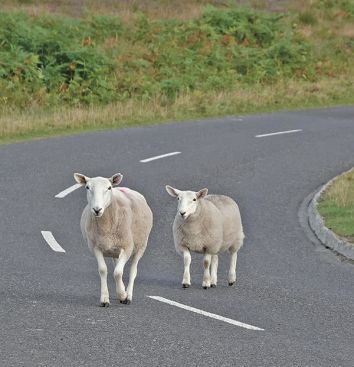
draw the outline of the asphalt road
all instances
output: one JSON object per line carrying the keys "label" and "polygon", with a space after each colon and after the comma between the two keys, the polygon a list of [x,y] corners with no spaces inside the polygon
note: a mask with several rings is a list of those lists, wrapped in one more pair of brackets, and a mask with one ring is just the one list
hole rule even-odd
{"label": "asphalt road", "polygon": [[[341,260],[329,251],[311,241],[300,224],[298,214],[303,200],[324,182],[354,165],[354,108],[344,108],[235,117],[95,133],[16,144],[0,147],[0,245],[0,366],[278,366],[354,366],[354,265]],[[99,278],[95,259],[80,236],[79,218],[86,201],[84,190],[77,190],[60,200],[53,196],[74,184],[72,173],[77,171],[90,176],[109,176],[119,171],[125,175],[122,185],[138,190],[145,195],[154,212],[154,226],[147,250],[139,265],[133,302],[130,306],[120,305],[115,296],[111,262],[109,281],[111,308],[99,308]],[[238,257],[237,284],[233,287],[227,287],[228,256],[224,253],[220,258],[218,288],[202,290],[202,256],[192,256],[192,288],[181,288],[183,260],[174,251],[171,228],[177,204],[164,190],[165,183],[184,190],[208,187],[210,193],[230,194],[239,203],[247,237]],[[147,298],[148,295],[161,297],[264,329],[264,331],[249,330]],[[66,253],[55,253],[42,238],[41,231],[51,231]],[[146,163],[139,160],[174,151],[182,154]],[[255,135],[302,128],[296,133],[256,138]]]}

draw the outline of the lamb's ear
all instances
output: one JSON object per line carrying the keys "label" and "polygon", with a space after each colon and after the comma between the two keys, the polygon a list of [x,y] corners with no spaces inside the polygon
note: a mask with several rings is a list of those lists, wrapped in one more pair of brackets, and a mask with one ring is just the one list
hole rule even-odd
{"label": "lamb's ear", "polygon": [[113,186],[117,185],[122,181],[123,177],[124,176],[120,173],[117,173],[115,174],[110,178],[109,179],[112,185]]}
{"label": "lamb's ear", "polygon": [[74,173],[74,178],[76,182],[82,185],[85,185],[87,181],[89,178],[82,174],[78,173]]}
{"label": "lamb's ear", "polygon": [[178,195],[180,191],[181,190],[178,190],[168,185],[165,186],[166,190],[170,196],[174,197],[178,197]]}
{"label": "lamb's ear", "polygon": [[203,189],[197,192],[197,197],[198,199],[203,198],[208,194],[208,189],[206,188]]}

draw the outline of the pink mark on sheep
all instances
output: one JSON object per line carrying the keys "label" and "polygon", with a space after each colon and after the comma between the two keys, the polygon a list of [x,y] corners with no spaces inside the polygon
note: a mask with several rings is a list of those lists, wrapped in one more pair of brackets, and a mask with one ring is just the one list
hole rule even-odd
{"label": "pink mark on sheep", "polygon": [[131,193],[129,193],[129,191],[124,188],[119,187],[118,190],[128,197],[129,197]]}

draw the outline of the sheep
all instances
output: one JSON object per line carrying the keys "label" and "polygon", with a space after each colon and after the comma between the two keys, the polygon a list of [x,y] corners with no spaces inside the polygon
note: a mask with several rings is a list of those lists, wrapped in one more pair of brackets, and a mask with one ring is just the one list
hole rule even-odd
{"label": "sheep", "polygon": [[[117,296],[121,303],[128,304],[132,301],[134,284],[137,273],[137,265],[146,248],[153,221],[152,212],[143,195],[129,188],[113,187],[121,182],[123,175],[118,173],[109,178],[97,177],[91,178],[79,173],[75,173],[74,177],[77,183],[85,186],[87,191],[87,204],[82,213],[80,225],[83,236],[87,241],[89,247],[96,257],[101,284],[100,307],[108,307],[110,303],[107,282],[107,268],[104,257],[112,257],[115,265],[114,272]],[[132,255],[132,260],[127,291],[122,278],[125,265]]]}
{"label": "sheep", "polygon": [[227,196],[221,195],[208,195],[208,189],[205,188],[197,192],[191,191],[181,191],[166,184],[166,191],[173,197],[178,198],[178,207],[173,226],[173,234],[176,251],[184,258],[184,271],[182,283],[183,288],[188,288],[191,284],[190,272],[191,256],[190,251],[204,254],[203,264],[204,266],[204,272],[202,286],[204,289],[217,286],[218,253],[228,250],[231,255],[231,260],[228,275],[228,283],[231,287],[236,281],[236,273],[237,253],[243,244],[245,236],[243,230],[240,213],[238,206],[234,200]]}

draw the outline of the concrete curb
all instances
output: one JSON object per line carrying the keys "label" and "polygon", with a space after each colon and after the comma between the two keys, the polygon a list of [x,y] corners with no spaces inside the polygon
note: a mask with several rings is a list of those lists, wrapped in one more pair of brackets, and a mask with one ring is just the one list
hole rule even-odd
{"label": "concrete curb", "polygon": [[322,218],[317,209],[318,202],[322,193],[340,176],[353,170],[353,168],[349,170],[334,178],[324,185],[314,196],[310,202],[308,206],[308,218],[310,227],[316,236],[322,244],[326,247],[347,258],[347,259],[354,260],[354,246],[351,244],[341,239],[333,232],[325,226]]}

